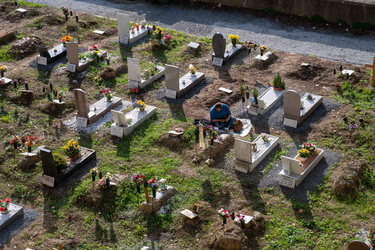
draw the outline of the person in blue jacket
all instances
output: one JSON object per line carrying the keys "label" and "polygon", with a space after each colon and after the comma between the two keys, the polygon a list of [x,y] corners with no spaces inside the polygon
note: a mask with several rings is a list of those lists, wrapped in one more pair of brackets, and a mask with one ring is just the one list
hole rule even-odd
{"label": "person in blue jacket", "polygon": [[229,129],[233,129],[233,124],[236,119],[235,117],[232,117],[230,109],[226,104],[218,102],[210,109],[210,120],[213,126],[217,127],[221,129],[228,127]]}

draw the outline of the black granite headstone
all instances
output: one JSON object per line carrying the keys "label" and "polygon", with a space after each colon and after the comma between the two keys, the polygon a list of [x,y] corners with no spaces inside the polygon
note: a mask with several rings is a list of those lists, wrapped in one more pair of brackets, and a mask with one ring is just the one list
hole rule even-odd
{"label": "black granite headstone", "polygon": [[221,33],[217,33],[213,36],[212,40],[212,44],[214,52],[214,55],[215,57],[224,58],[224,55],[226,47],[226,41],[222,34]]}
{"label": "black granite headstone", "polygon": [[42,164],[44,174],[48,176],[55,177],[55,179],[58,175],[58,172],[55,166],[54,167],[54,162],[52,152],[51,150],[46,149],[42,148],[44,149],[40,149]]}

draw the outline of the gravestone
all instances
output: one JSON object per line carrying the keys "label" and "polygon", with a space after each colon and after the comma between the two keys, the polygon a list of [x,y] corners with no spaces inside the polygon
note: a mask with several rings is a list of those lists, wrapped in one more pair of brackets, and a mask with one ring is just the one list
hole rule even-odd
{"label": "gravestone", "polygon": [[67,52],[68,62],[70,64],[72,64],[76,66],[76,69],[79,65],[78,53],[78,44],[76,43],[66,43],[66,48]]}
{"label": "gravestone", "polygon": [[87,103],[87,96],[86,92],[81,89],[74,89],[74,93],[76,108],[78,109],[77,116],[78,117],[82,117],[88,119],[89,117],[89,111],[90,113],[89,107]]}
{"label": "gravestone", "polygon": [[133,58],[129,58],[129,57],[127,58],[129,81],[129,88],[138,88],[141,81],[141,75],[140,60]]}
{"label": "gravestone", "polygon": [[255,67],[258,69],[262,69],[269,65],[270,63],[276,59],[276,55],[272,52],[268,52],[263,55],[259,55],[255,57],[254,66]]}
{"label": "gravestone", "polygon": [[[261,134],[252,142],[247,141],[236,138],[235,140],[234,149],[235,156],[234,161],[235,169],[245,173],[253,171],[256,166],[276,147],[279,141],[278,137],[266,134]],[[262,137],[265,136],[269,138],[269,142],[264,142]],[[253,150],[255,146],[256,150]]]}
{"label": "gravestone", "polygon": [[81,89],[74,89],[74,94],[76,106],[78,110],[76,117],[77,117],[77,127],[85,127],[89,124],[93,123],[102,117],[111,110],[122,104],[121,98],[117,97],[113,97],[109,103],[106,97],[104,97],[92,105],[88,107],[87,100],[87,96],[86,92]]}
{"label": "gravestone", "polygon": [[213,63],[214,65],[218,66],[222,66],[224,58],[224,56],[226,48],[226,41],[222,34],[220,33],[215,33],[212,39],[212,45],[214,53],[212,57]]}
{"label": "gravestone", "polygon": [[288,115],[284,116],[284,118],[290,119],[292,121],[284,121],[284,123],[287,122],[288,124],[287,123],[288,126],[297,127],[300,115],[301,105],[301,101],[300,96],[297,92],[293,91],[287,91],[284,95],[284,113]]}
{"label": "gravestone", "polygon": [[356,240],[352,241],[351,241],[348,246],[348,250],[371,250],[371,249],[366,243]]}
{"label": "gravestone", "polygon": [[[296,128],[299,125],[322,103],[322,96],[306,93],[301,97],[296,91],[292,90],[288,90],[284,95],[284,112],[283,116],[284,120],[284,125]],[[311,99],[307,98],[311,95]]]}
{"label": "gravestone", "polygon": [[45,65],[49,64],[56,61],[57,60],[66,56],[66,48],[62,45],[64,44],[60,44],[56,46],[49,50],[48,51],[46,47],[39,45],[35,45],[39,53],[39,55],[37,58],[37,60],[38,64]]}
{"label": "gravestone", "polygon": [[121,13],[117,13],[116,16],[118,23],[118,28],[119,42],[122,44],[128,44],[129,42],[129,20],[129,15]]}
{"label": "gravestone", "polygon": [[178,67],[170,65],[165,65],[166,92],[165,96],[169,98],[171,98],[175,99],[182,96],[183,95],[192,88],[198,84],[205,79],[205,74],[201,72],[197,72],[194,74],[188,73],[179,78],[179,72]]}
{"label": "gravestone", "polygon": [[[17,205],[12,203],[10,203],[8,208],[9,210],[9,212],[5,214],[0,214],[0,233],[8,226],[18,218],[22,216],[23,216],[24,212],[23,207]],[[1,243],[0,245],[1,247]]]}
{"label": "gravestone", "polygon": [[372,86],[375,87],[375,57],[373,58],[373,62],[372,66],[371,64],[366,64],[365,67],[372,68]]}
{"label": "gravestone", "polygon": [[43,171],[44,175],[50,176],[55,178],[58,176],[58,172],[54,164],[53,155],[52,156],[52,151],[44,148],[43,147],[40,151],[42,163]]}

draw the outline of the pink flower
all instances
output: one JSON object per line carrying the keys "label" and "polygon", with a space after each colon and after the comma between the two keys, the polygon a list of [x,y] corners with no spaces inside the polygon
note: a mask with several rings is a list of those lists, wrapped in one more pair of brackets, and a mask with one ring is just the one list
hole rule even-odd
{"label": "pink flower", "polygon": [[6,203],[10,203],[11,202],[10,198],[6,198],[5,201]]}
{"label": "pink flower", "polygon": [[4,207],[0,207],[0,211],[2,212],[6,210],[5,209]]}

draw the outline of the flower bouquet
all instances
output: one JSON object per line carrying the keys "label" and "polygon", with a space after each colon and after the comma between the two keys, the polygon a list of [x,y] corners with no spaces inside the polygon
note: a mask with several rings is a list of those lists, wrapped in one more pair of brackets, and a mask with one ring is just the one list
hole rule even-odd
{"label": "flower bouquet", "polygon": [[94,81],[98,83],[102,82],[103,80],[103,78],[99,75],[95,77],[94,76]]}
{"label": "flower bouquet", "polygon": [[110,184],[110,180],[111,174],[108,172],[107,172],[105,177],[102,177],[99,182],[98,185],[101,187],[105,188],[109,188]]}
{"label": "flower bouquet", "polygon": [[156,191],[158,187],[158,182],[157,184],[156,179],[155,177],[151,179],[148,181],[149,186],[152,188],[152,192],[153,198],[156,198]]}
{"label": "flower bouquet", "polygon": [[199,206],[196,202],[195,204],[194,202],[192,212],[194,213],[198,213]]}
{"label": "flower bouquet", "polygon": [[143,21],[140,21],[141,28],[145,28],[146,26],[146,20],[141,20]]}
{"label": "flower bouquet", "polygon": [[232,44],[234,48],[236,45],[236,44],[240,44],[240,36],[234,34],[230,34],[228,37],[229,40]]}
{"label": "flower bouquet", "polygon": [[80,156],[80,146],[77,141],[76,141],[72,139],[68,141],[67,144],[62,147],[62,149],[65,155],[66,155],[73,161],[79,158]]}
{"label": "flower bouquet", "polygon": [[65,156],[59,153],[54,153],[52,154],[53,158],[54,166],[55,166],[57,170],[61,170],[65,168],[67,168],[67,160]]}
{"label": "flower bouquet", "polygon": [[21,137],[17,135],[14,135],[13,137],[9,139],[9,144],[14,146],[15,151],[16,150],[18,146],[22,141]]}
{"label": "flower bouquet", "polygon": [[96,178],[96,176],[98,173],[99,172],[97,167],[90,169],[90,173],[92,178],[93,183],[94,182]]}
{"label": "flower bouquet", "polygon": [[133,182],[136,184],[137,191],[138,193],[142,192],[140,190],[140,186],[144,181],[145,176],[141,174],[133,174],[132,177]]}
{"label": "flower bouquet", "polygon": [[4,74],[7,70],[8,72],[8,67],[4,65],[2,66],[0,66],[0,69],[1,77],[4,77]]}
{"label": "flower bouquet", "polygon": [[226,224],[226,219],[230,217],[230,215],[228,210],[224,210],[222,207],[219,211],[218,209],[218,215],[222,217],[223,219],[223,224]]}
{"label": "flower bouquet", "polygon": [[268,135],[264,134],[263,133],[261,137],[262,139],[265,143],[269,143],[271,140],[271,139]]}
{"label": "flower bouquet", "polygon": [[0,199],[0,212],[3,213],[7,213],[9,212],[8,207],[10,202],[11,202],[10,198],[6,198],[3,200]]}
{"label": "flower bouquet", "polygon": [[25,142],[24,143],[25,147],[27,147],[29,153],[30,153],[33,146],[37,144],[38,138],[39,137],[36,137],[28,136],[24,138]]}
{"label": "flower bouquet", "polygon": [[264,45],[263,45],[259,47],[260,49],[260,55],[263,56],[264,52],[268,51],[267,50],[267,47]]}
{"label": "flower bouquet", "polygon": [[69,42],[73,40],[73,37],[68,35],[64,36],[63,36],[60,41],[61,41],[64,47],[65,47],[67,41],[68,42]]}
{"label": "flower bouquet", "polygon": [[169,46],[173,38],[173,37],[168,34],[170,33],[164,33],[163,39],[165,44]]}
{"label": "flower bouquet", "polygon": [[195,74],[197,71],[197,69],[191,64],[190,63],[188,70],[189,68],[189,72],[193,75],[195,75]]}
{"label": "flower bouquet", "polygon": [[98,63],[102,52],[102,51],[99,50],[99,45],[93,45],[88,47],[88,51],[94,52],[92,53],[92,57],[97,58]]}
{"label": "flower bouquet", "polygon": [[369,231],[369,235],[367,237],[370,241],[370,242],[372,249],[375,249],[375,231],[371,229]]}
{"label": "flower bouquet", "polygon": [[133,102],[133,107],[135,108],[139,108],[139,111],[145,111],[146,107],[145,103],[141,100],[135,100],[134,104]]}
{"label": "flower bouquet", "polygon": [[238,220],[241,224],[241,228],[244,229],[245,223],[245,219],[244,221],[245,215],[246,214],[236,214],[236,216]]}
{"label": "flower bouquet", "polygon": [[106,89],[103,89],[102,88],[101,93],[103,93],[107,99],[107,102],[111,102],[111,101],[113,97],[112,90],[109,88],[104,88]]}
{"label": "flower bouquet", "polygon": [[310,157],[310,151],[308,150],[303,148],[303,149],[298,150],[298,154],[301,159],[302,157],[301,161],[305,161],[307,157]]}
{"label": "flower bouquet", "polygon": [[153,33],[153,35],[154,39],[161,40],[163,37],[163,29],[159,26],[158,25]]}
{"label": "flower bouquet", "polygon": [[310,156],[309,156],[310,158],[313,154],[314,155],[316,148],[316,146],[314,144],[310,143],[303,143],[302,145],[302,149],[305,149],[309,151],[310,152]]}
{"label": "flower bouquet", "polygon": [[69,15],[69,11],[68,7],[61,7],[61,9],[64,15],[67,16]]}

